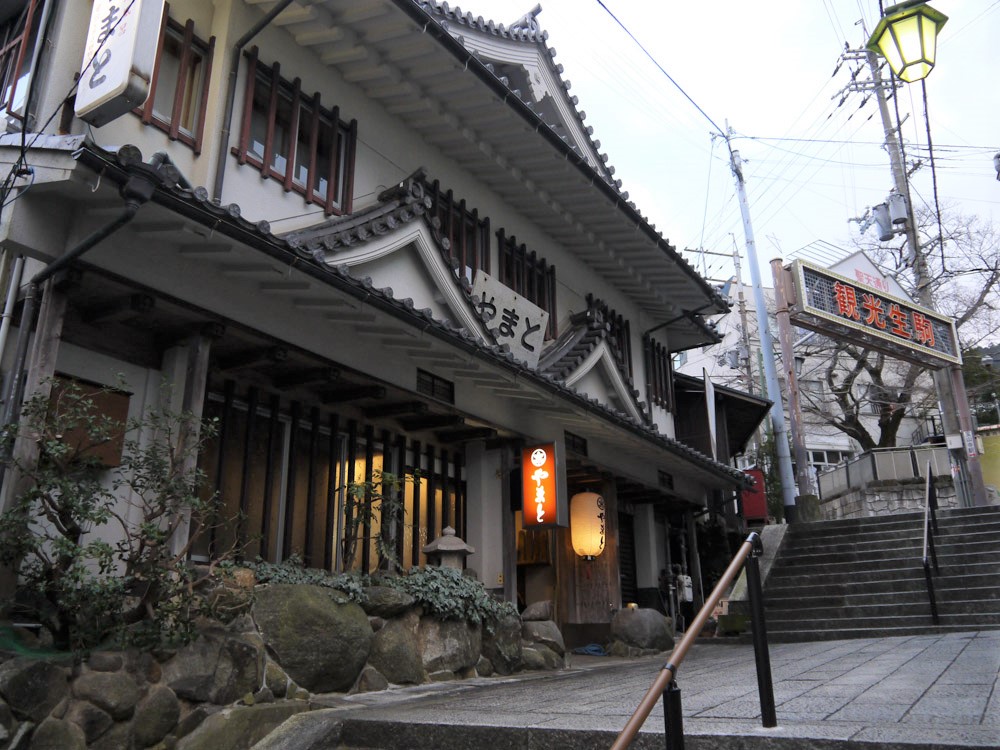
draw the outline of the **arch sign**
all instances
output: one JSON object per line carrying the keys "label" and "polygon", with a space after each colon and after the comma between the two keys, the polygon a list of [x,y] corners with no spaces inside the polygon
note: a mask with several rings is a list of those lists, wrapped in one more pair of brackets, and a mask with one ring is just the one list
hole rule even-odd
{"label": "arch sign", "polygon": [[862,284],[821,267],[798,259],[784,271],[791,274],[793,284],[784,284],[794,297],[787,299],[791,322],[798,326],[824,334],[838,340],[847,340],[901,359],[935,369],[962,362],[958,339],[953,319],[917,305],[911,301],[893,296],[880,289]]}

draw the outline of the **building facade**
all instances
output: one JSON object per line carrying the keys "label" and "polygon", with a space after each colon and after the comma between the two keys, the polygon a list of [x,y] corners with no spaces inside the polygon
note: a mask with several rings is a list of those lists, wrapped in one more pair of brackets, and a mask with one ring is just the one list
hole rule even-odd
{"label": "building facade", "polygon": [[[720,339],[706,317],[724,313],[729,305],[646,220],[621,188],[532,14],[506,26],[432,2],[265,2],[181,0],[163,4],[159,32],[139,43],[156,47],[149,97],[107,124],[88,124],[74,114],[75,91],[100,77],[92,66],[79,76],[93,10],[110,31],[123,11],[99,2],[25,0],[4,4],[7,135],[0,137],[0,157],[7,172],[0,234],[13,326],[2,338],[8,417],[16,416],[16,403],[55,376],[108,387],[125,378],[118,409],[132,416],[163,401],[217,420],[218,431],[199,460],[230,521],[197,542],[192,555],[201,560],[235,544],[243,555],[278,561],[298,554],[308,566],[374,572],[382,563],[375,540],[387,541],[403,569],[426,562],[422,547],[450,526],[476,550],[466,562],[490,589],[522,604],[551,598],[567,635],[606,625],[614,609],[656,591],[659,572],[674,565],[699,573],[697,518],[745,485],[744,474],[684,435],[670,355]],[[568,526],[525,528],[519,482],[523,447],[557,445],[566,484],[562,503],[583,490],[600,493],[606,504],[606,549],[592,562],[575,556]],[[352,523],[351,489],[376,485],[384,472],[401,478],[402,516]]]}

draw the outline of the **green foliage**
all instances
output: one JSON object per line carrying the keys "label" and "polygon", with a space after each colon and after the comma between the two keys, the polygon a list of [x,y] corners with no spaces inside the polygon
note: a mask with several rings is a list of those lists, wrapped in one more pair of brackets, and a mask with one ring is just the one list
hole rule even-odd
{"label": "green foliage", "polygon": [[412,568],[407,574],[396,577],[385,577],[379,583],[399,589],[413,596],[426,612],[442,620],[464,620],[468,622],[491,624],[508,615],[516,615],[517,611],[511,603],[498,600],[489,594],[481,583],[454,569],[437,567]]}
{"label": "green foliage", "polygon": [[[4,449],[18,481],[15,503],[0,517],[0,560],[16,570],[19,578],[18,615],[39,620],[51,633],[56,647],[81,651],[106,642],[144,647],[189,639],[200,601],[193,591],[198,581],[185,559],[205,521],[213,515],[217,505],[198,496],[203,476],[195,467],[197,453],[214,426],[201,423],[193,415],[154,410],[122,423],[101,413],[97,403],[99,393],[87,392],[73,382],[49,381],[24,406],[20,425],[10,425],[3,432]],[[120,466],[106,467],[98,460],[94,449],[121,440],[123,448]],[[182,532],[190,521],[192,532],[181,544]]]}
{"label": "green foliage", "polygon": [[253,572],[258,584],[304,584],[322,586],[339,590],[357,603],[363,603],[366,599],[364,590],[368,578],[355,573],[334,573],[321,569],[304,567],[301,557],[294,555],[279,563],[272,563],[259,559],[253,562],[235,563],[229,560],[221,566],[224,570],[233,567],[245,567]]}

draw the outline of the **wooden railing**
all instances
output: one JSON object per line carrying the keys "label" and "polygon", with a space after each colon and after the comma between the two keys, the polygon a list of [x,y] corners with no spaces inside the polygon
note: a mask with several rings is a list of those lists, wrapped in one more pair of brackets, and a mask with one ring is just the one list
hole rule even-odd
{"label": "wooden railing", "polygon": [[762,721],[764,727],[773,727],[777,724],[764,621],[760,576],[757,559],[762,550],[761,537],[754,531],[743,543],[718,582],[689,626],[680,642],[671,653],[668,660],[644,696],[612,746],[610,750],[624,750],[629,747],[662,694],[667,718],[667,748],[683,748],[679,691],[674,682],[678,668],[706,623],[719,600],[745,565],[750,603]]}

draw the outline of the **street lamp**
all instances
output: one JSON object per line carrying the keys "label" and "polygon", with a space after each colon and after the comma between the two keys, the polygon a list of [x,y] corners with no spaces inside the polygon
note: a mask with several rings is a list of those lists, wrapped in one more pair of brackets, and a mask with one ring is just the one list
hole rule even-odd
{"label": "street lamp", "polygon": [[925,4],[924,0],[907,0],[886,9],[868,43],[867,48],[884,56],[897,77],[908,83],[923,79],[934,67],[936,55],[936,36],[947,20],[947,16]]}

